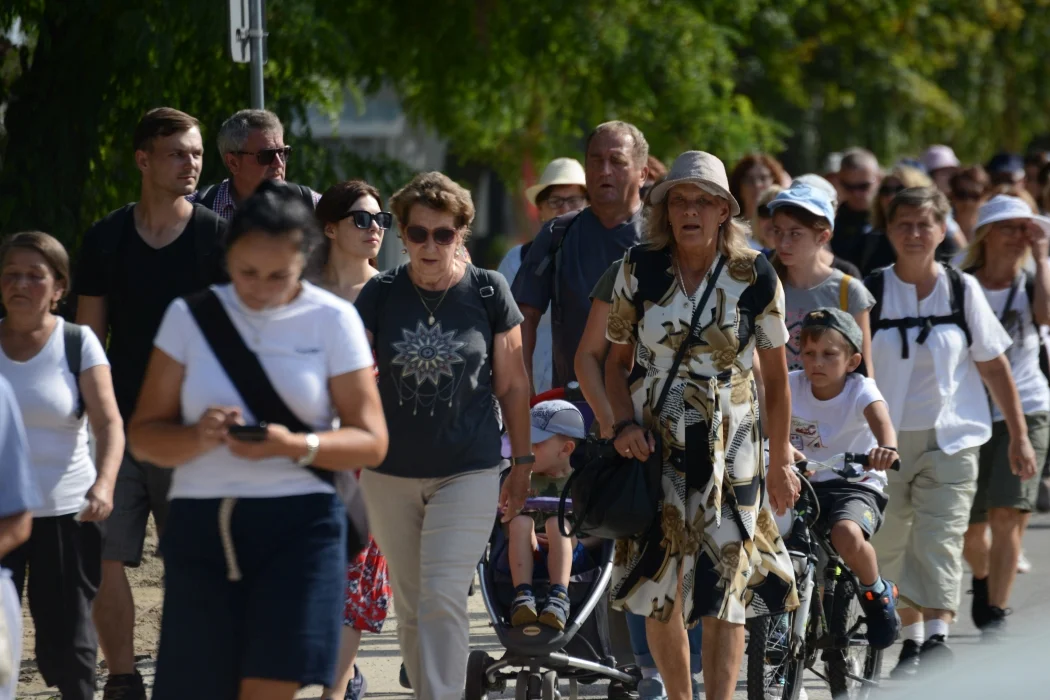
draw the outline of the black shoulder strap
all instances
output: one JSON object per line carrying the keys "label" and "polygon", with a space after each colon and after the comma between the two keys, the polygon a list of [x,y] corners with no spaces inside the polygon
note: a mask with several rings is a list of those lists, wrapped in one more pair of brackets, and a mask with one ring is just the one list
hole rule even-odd
{"label": "black shoulder strap", "polygon": [[886,327],[882,324],[881,311],[884,289],[884,269],[880,269],[871,273],[864,281],[865,285],[874,298],[875,302],[869,313],[869,318],[871,333],[872,337],[878,331]]}
{"label": "black shoulder strap", "polygon": [[[1000,315],[1000,322],[1005,327],[1007,316],[1016,298],[1017,293],[1023,285],[1028,293],[1028,281],[1023,273],[1017,276],[1011,284],[1007,295],[1005,304]],[[1029,292],[1029,304],[1031,304],[1031,296]]]}
{"label": "black shoulder strap", "polygon": [[496,306],[495,291],[495,287],[487,282],[483,277],[481,270],[474,265],[470,265],[471,272],[486,312],[492,337],[495,338],[496,332],[496,325],[498,310]]}
{"label": "black shoulder strap", "polygon": [[[531,240],[521,245],[519,261],[523,262],[527,255],[529,250],[532,246],[534,240]],[[509,280],[510,283],[514,280]]]}
{"label": "black shoulder strap", "polygon": [[551,264],[555,264],[555,274],[557,269],[556,258],[559,254],[565,238],[572,225],[578,218],[580,211],[570,213],[560,216],[554,219],[551,226],[551,242],[547,253],[543,260],[537,267],[535,274],[539,276],[543,275]]}
{"label": "black shoulder strap", "polygon": [[950,301],[952,320],[964,333],[968,347],[972,345],[972,335],[966,318],[965,307],[966,301],[965,286],[962,272],[957,268],[948,264],[943,264],[949,279],[951,296]]}
{"label": "black shoulder strap", "polygon": [[297,185],[304,203],[309,207],[311,211],[315,209],[315,207],[312,190],[308,187],[304,185]]}
{"label": "black shoulder strap", "polygon": [[664,404],[677,373],[679,367],[690,345],[691,339],[697,328],[701,316],[711,295],[714,291],[726,259],[724,255],[720,255],[712,274],[700,299],[695,308],[687,335],[683,339],[668,372],[659,398],[651,414],[658,421]]}
{"label": "black shoulder strap", "polygon": [[195,202],[202,205],[210,210],[214,210],[214,204],[219,187],[215,185],[209,185],[198,191]]}
{"label": "black shoulder strap", "polygon": [[77,390],[77,397],[76,418],[80,418],[84,415],[85,407],[79,381],[82,363],[83,326],[64,321],[63,336],[67,366],[74,379]]}

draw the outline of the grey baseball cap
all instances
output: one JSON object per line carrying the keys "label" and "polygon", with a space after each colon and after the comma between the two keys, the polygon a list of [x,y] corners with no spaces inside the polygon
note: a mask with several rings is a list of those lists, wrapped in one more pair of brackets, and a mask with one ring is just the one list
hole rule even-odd
{"label": "grey baseball cap", "polygon": [[822,307],[808,313],[804,318],[802,324],[802,329],[818,327],[833,329],[842,334],[858,353],[862,352],[863,340],[862,330],[850,314],[838,308]]}
{"label": "grey baseball cap", "polygon": [[561,435],[581,440],[586,438],[583,416],[579,409],[571,403],[563,400],[549,400],[538,403],[531,408],[531,443],[536,444],[543,442],[556,435]]}

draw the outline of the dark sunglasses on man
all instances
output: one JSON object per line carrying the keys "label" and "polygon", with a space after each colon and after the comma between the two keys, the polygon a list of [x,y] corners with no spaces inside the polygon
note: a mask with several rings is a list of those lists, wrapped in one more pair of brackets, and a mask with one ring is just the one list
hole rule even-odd
{"label": "dark sunglasses on man", "polygon": [[241,151],[235,151],[235,154],[242,155],[255,156],[259,165],[268,166],[272,164],[279,154],[286,164],[289,156],[292,151],[292,146],[284,146],[279,148],[271,148],[261,149],[255,152]]}
{"label": "dark sunglasses on man", "polygon": [[849,183],[843,182],[842,187],[846,190],[852,192],[864,192],[869,191],[876,183],[868,181],[870,182]]}
{"label": "dark sunglasses on man", "polygon": [[391,212],[378,212],[374,214],[364,210],[352,210],[343,218],[352,217],[355,225],[357,228],[366,230],[370,228],[374,221],[377,227],[384,230],[390,228],[393,218]]}
{"label": "dark sunglasses on man", "polygon": [[451,245],[455,240],[457,233],[455,229],[444,227],[429,230],[421,226],[408,226],[404,231],[405,238],[413,244],[422,244],[426,243],[428,237],[432,236],[436,244],[443,246]]}

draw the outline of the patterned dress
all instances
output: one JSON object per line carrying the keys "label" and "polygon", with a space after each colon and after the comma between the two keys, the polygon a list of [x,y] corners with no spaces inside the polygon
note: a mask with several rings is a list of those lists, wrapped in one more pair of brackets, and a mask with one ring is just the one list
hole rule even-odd
{"label": "patterned dress", "polygon": [[739,624],[749,617],[786,611],[798,606],[792,565],[764,496],[765,472],[756,388],[752,373],[753,349],[771,349],[787,343],[783,289],[767,258],[752,253],[726,262],[668,395],[659,422],[652,413],[677,350],[689,331],[694,308],[710,281],[711,271],[690,299],[677,283],[669,250],[652,250],[640,245],[627,253],[615,286],[606,337],[615,344],[635,344],[635,366],[628,380],[637,421],[656,430],[662,438],[664,498],[658,524],[646,538],[617,541],[611,593],[614,607],[667,622],[671,615],[681,571],[684,621],[691,627],[704,615]]}

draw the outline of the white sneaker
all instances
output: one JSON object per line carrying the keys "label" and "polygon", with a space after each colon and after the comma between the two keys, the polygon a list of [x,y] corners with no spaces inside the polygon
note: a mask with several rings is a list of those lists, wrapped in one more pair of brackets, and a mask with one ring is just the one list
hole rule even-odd
{"label": "white sneaker", "polygon": [[1019,555],[1017,566],[1017,573],[1022,574],[1026,574],[1030,572],[1032,568],[1032,564],[1023,551]]}

